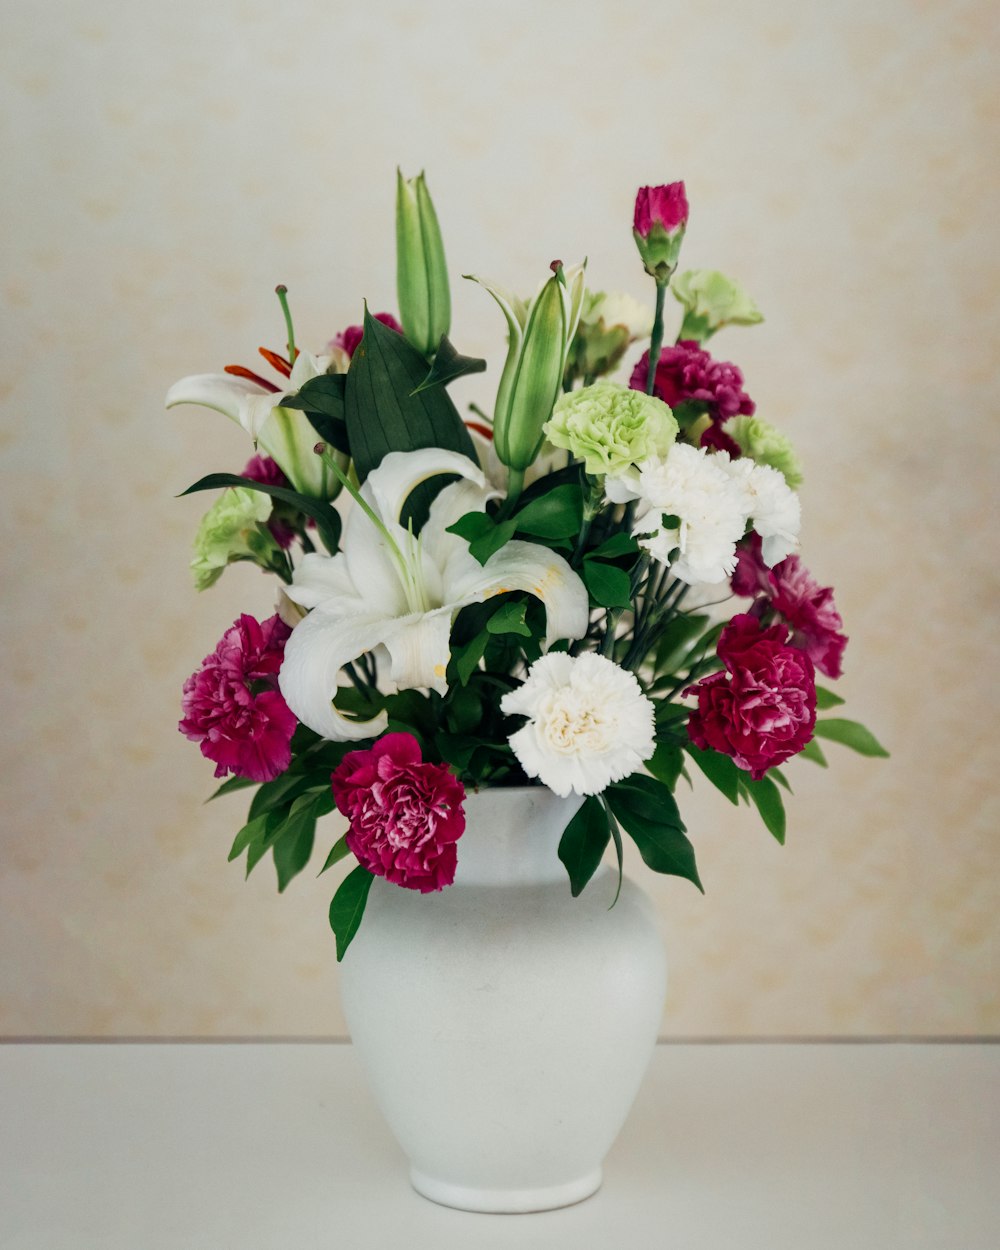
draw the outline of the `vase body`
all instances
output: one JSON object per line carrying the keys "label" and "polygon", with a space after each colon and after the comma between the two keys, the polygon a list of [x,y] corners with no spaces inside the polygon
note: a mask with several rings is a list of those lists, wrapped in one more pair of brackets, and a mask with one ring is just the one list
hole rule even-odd
{"label": "vase body", "polygon": [[556,854],[560,836],[581,800],[559,798],[540,786],[469,793],[455,883],[439,893],[421,895],[375,879],[360,929],[342,964],[342,998],[351,1036],[381,1111],[411,1163],[411,1180],[416,1190],[434,1201],[468,1210],[521,1212],[549,1209],[582,1200],[600,1187],[602,1160],[620,1130],[648,1066],[661,1018],[666,982],[665,954],[652,906],[644,892],[627,878],[612,909],[618,873],[603,865],[578,899],[572,898],[566,871]]}

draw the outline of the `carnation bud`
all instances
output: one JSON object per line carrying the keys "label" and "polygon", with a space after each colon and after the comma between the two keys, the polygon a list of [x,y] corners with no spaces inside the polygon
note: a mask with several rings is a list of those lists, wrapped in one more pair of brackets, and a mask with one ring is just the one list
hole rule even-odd
{"label": "carnation bud", "polygon": [[621,361],[628,346],[638,339],[648,337],[652,327],[652,314],[642,305],[628,295],[618,293],[606,294],[586,291],[579,324],[571,348],[567,368],[567,380],[571,383],[576,378],[596,379],[614,370]]}
{"label": "carnation bud", "polygon": [[401,321],[406,338],[422,353],[429,356],[435,352],[443,335],[449,333],[451,312],[447,267],[438,219],[422,173],[415,178],[408,180],[397,170],[396,232],[397,244],[397,289]]}
{"label": "carnation bud", "polygon": [[633,235],[646,270],[659,283],[668,282],[675,269],[688,219],[689,210],[684,183],[680,181],[662,186],[639,188],[635,200]]}
{"label": "carnation bud", "polygon": [[677,338],[704,342],[725,325],[752,325],[762,321],[763,317],[754,302],[738,283],[716,270],[688,270],[676,278],[671,287],[673,295],[685,309],[683,324]]}

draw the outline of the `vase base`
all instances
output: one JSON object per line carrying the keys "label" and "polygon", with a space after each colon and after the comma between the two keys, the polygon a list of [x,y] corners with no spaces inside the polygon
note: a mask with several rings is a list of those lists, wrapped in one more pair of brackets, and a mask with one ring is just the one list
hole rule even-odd
{"label": "vase base", "polygon": [[467,1211],[487,1213],[532,1213],[569,1206],[580,1202],[593,1195],[600,1187],[602,1180],[602,1170],[598,1167],[578,1178],[561,1184],[531,1188],[496,1189],[461,1186],[437,1179],[412,1168],[410,1175],[412,1187],[422,1196],[441,1205]]}

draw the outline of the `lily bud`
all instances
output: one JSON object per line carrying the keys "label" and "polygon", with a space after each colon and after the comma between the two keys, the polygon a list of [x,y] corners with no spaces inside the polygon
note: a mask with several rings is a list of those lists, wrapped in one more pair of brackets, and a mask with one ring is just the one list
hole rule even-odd
{"label": "lily bud", "polygon": [[494,447],[501,462],[516,472],[523,473],[536,458],[544,440],[543,428],[560,393],[569,349],[578,325],[584,294],[584,263],[566,272],[559,263],[527,309],[498,288],[482,283],[501,307],[508,322],[509,350],[498,388],[493,427]]}
{"label": "lily bud", "polygon": [[640,188],[635,200],[633,235],[646,270],[658,283],[667,283],[675,270],[688,219],[689,210],[684,183],[681,181],[661,186]]}
{"label": "lily bud", "polygon": [[716,270],[689,270],[677,277],[672,284],[672,293],[685,309],[684,318],[678,339],[704,342],[725,325],[752,325],[761,322],[763,318],[755,303],[739,284]]}
{"label": "lily bud", "polygon": [[435,352],[442,336],[449,332],[451,312],[447,268],[439,223],[422,173],[409,181],[397,170],[396,232],[397,242],[397,293],[403,330],[407,339],[427,357]]}

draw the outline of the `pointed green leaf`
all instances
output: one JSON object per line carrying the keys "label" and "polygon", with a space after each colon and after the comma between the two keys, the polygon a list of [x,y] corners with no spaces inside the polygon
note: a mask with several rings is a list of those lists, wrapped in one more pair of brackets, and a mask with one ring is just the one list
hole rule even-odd
{"label": "pointed green leaf", "polygon": [[583,509],[581,488],[575,484],[556,485],[547,493],[529,502],[515,514],[514,519],[518,531],[541,537],[556,539],[574,537],[579,534],[582,524]]}
{"label": "pointed green leaf", "polygon": [[685,835],[684,826],[672,794],[666,787],[652,779],[636,775],[624,782],[612,784],[603,794],[613,814],[636,844],[645,863],[657,873],[680,876],[693,882],[704,893],[696,867],[694,848]]}
{"label": "pointed green leaf", "polygon": [[512,633],[523,636],[531,637],[531,630],[525,622],[525,617],[527,605],[523,600],[519,601],[507,600],[491,617],[487,624],[487,629],[490,634],[498,635]]}
{"label": "pointed green leaf", "polygon": [[828,763],[824,754],[817,741],[813,737],[806,745],[799,754],[801,757],[809,760],[824,768],[828,767]]}
{"label": "pointed green leaf", "polygon": [[351,853],[347,843],[345,834],[335,842],[328,855],[318,875],[321,875],[341,860]]}
{"label": "pointed green leaf", "polygon": [[688,743],[685,747],[699,768],[714,786],[721,791],[735,806],[738,802],[741,772],[731,758],[712,749],[701,750],[692,743]]}
{"label": "pointed green leaf", "polygon": [[602,607],[628,609],[631,605],[631,585],[629,575],[617,567],[588,559],[584,560],[582,571],[583,579],[594,602]]}
{"label": "pointed green leaf", "polygon": [[323,374],[307,381],[296,394],[285,398],[281,407],[298,409],[304,412],[320,438],[341,453],[350,454],[345,415],[346,374]]}
{"label": "pointed green leaf", "polygon": [[572,895],[578,897],[598,868],[611,836],[607,814],[601,801],[593,795],[586,799],[568,824],[561,838],[558,849],[558,856],[565,866],[569,876]]}
{"label": "pointed green leaf", "polygon": [[310,859],[314,844],[316,825],[316,815],[305,818],[299,818],[294,825],[290,821],[285,831],[274,844],[272,853],[278,880],[278,889],[281,894],[294,877],[304,870]]}
{"label": "pointed green leaf", "polygon": [[639,550],[638,543],[632,535],[624,533],[616,533],[604,541],[597,547],[589,553],[589,557],[603,559],[612,559],[627,555],[637,555]]}
{"label": "pointed green leaf", "polygon": [[621,833],[618,823],[608,804],[603,802],[611,836],[615,846],[618,873],[616,891],[608,910],[615,906],[620,896],[623,880],[623,873],[624,851]]}
{"label": "pointed green leaf", "polygon": [[321,538],[328,551],[334,553],[338,549],[341,530],[341,518],[334,508],[327,502],[302,495],[290,488],[274,486],[237,475],[225,473],[215,473],[204,477],[181,493],[180,497],[197,492],[235,486],[243,487],[261,492],[290,505],[315,521]]}
{"label": "pointed green leaf", "polygon": [[240,776],[233,776],[221,784],[205,801],[206,803],[224,795],[257,785],[258,783],[248,778]]}
{"label": "pointed green leaf", "polygon": [[342,960],[360,925],[374,877],[364,866],[360,865],[346,876],[331,901],[329,912],[329,922],[336,938],[337,962]]}
{"label": "pointed green leaf", "polygon": [[486,359],[469,357],[458,353],[447,336],[442,336],[431,367],[423,381],[410,394],[416,395],[437,386],[444,386],[457,378],[475,373],[484,372],[487,368]]}
{"label": "pointed green leaf", "polygon": [[780,792],[775,782],[766,776],[756,781],[751,779],[748,774],[742,774],[740,782],[741,792],[747,795],[756,807],[765,825],[779,843],[784,845],[786,828],[786,816]]}
{"label": "pointed green leaf", "polygon": [[840,743],[860,754],[871,757],[889,758],[889,753],[866,727],[855,721],[846,719],[829,718],[817,721],[814,732],[816,736]]}
{"label": "pointed green leaf", "polygon": [[681,749],[674,742],[660,741],[656,746],[653,756],[645,762],[645,767],[653,777],[660,781],[673,791],[681,772],[683,760]]}
{"label": "pointed green leaf", "polygon": [[816,703],[818,710],[826,710],[844,704],[845,700],[841,697],[828,689],[817,685],[816,690],[817,701]]}
{"label": "pointed green leaf", "polygon": [[234,860],[252,843],[260,839],[265,834],[268,813],[264,813],[248,821],[238,833],[235,838],[228,856],[229,863]]}

